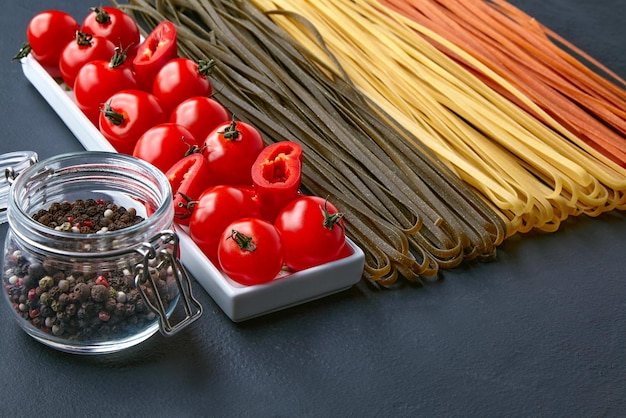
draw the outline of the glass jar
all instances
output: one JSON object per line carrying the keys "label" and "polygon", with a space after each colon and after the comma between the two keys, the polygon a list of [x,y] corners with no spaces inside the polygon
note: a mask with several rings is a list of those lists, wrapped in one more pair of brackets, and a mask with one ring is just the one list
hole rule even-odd
{"label": "glass jar", "polygon": [[0,224],[5,223],[7,219],[6,215],[8,196],[11,182],[22,172],[38,161],[38,155],[32,151],[17,151],[0,155]]}
{"label": "glass jar", "polygon": [[[173,209],[171,188],[165,176],[153,166],[131,156],[115,153],[87,151],[57,156],[33,165],[14,180],[9,193],[7,215],[9,226],[4,246],[3,276],[4,294],[20,326],[36,340],[62,351],[87,354],[110,353],[136,345],[160,330],[164,335],[172,335],[201,316],[202,308],[192,295],[190,280],[178,258],[178,237],[173,230]],[[46,223],[35,220],[35,214],[49,211],[51,207],[71,209],[73,214],[57,220],[51,215]],[[82,206],[106,205],[111,212],[89,218],[82,214]],[[115,223],[133,211],[140,217],[136,223],[128,225]],[[83,229],[88,224],[93,230]]]}

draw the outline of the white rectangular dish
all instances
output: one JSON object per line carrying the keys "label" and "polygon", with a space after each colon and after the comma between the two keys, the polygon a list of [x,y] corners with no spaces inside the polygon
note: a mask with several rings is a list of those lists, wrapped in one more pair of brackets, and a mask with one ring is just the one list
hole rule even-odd
{"label": "white rectangular dish", "polygon": [[[285,274],[266,284],[251,286],[244,286],[234,282],[213,265],[195,244],[183,228],[176,228],[180,239],[181,261],[192,275],[232,321],[239,322],[310,301],[350,288],[360,280],[364,265],[364,252],[348,238],[348,243],[354,252],[350,256],[333,262],[292,274]],[[39,63],[29,55],[21,60],[24,75],[39,92],[72,132],[86,150],[116,152],[98,130],[77,107],[74,101],[72,91],[52,78]]]}

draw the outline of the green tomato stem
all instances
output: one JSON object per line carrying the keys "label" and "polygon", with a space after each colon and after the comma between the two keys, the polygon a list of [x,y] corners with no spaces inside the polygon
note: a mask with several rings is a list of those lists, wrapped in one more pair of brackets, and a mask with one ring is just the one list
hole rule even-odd
{"label": "green tomato stem", "polygon": [[102,111],[107,119],[112,123],[117,126],[121,125],[124,121],[125,119],[123,114],[112,109],[110,102],[109,103],[105,103],[104,108]]}
{"label": "green tomato stem", "polygon": [[92,11],[96,14],[95,19],[99,24],[106,24],[110,22],[110,17],[109,13],[105,10],[101,8],[96,7],[92,7]]}
{"label": "green tomato stem", "polygon": [[256,244],[252,241],[252,237],[243,234],[238,231],[233,229],[230,236],[227,238],[233,239],[237,244],[242,251],[248,251],[252,252],[256,250]]}

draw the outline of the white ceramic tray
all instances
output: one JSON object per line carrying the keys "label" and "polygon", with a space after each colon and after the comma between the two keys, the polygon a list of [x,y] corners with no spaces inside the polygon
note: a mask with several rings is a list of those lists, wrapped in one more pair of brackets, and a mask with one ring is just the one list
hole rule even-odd
{"label": "white ceramic tray", "polygon": [[[219,271],[197,247],[183,228],[176,228],[180,238],[181,260],[187,269],[209,294],[231,320],[238,322],[320,298],[349,288],[360,280],[364,265],[364,252],[348,238],[348,242],[354,253],[345,258],[303,271],[282,276],[266,284],[251,286],[243,286],[233,281]],[[21,60],[23,71],[26,77],[56,112],[86,150],[116,152],[98,130],[76,106],[71,90],[51,77],[36,60],[29,55]]]}

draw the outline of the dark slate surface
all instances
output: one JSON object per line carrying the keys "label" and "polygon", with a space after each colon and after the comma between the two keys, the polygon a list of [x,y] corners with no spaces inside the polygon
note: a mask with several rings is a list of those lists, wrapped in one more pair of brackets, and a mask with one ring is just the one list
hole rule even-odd
{"label": "dark slate surface", "polygon": [[[102,357],[81,357],[58,352],[32,340],[15,324],[5,303],[0,304],[0,377],[0,416],[525,416],[618,416],[626,414],[626,284],[624,272],[626,221],[622,213],[611,213],[596,219],[579,218],[567,222],[557,234],[534,234],[510,239],[499,248],[497,260],[486,264],[470,264],[445,273],[442,280],[422,288],[409,286],[394,291],[378,291],[363,283],[340,294],[241,324],[231,323],[198,284],[194,290],[206,309],[202,320],[171,340],[158,336],[139,347],[122,354]],[[25,37],[26,24],[35,13],[47,8],[58,8],[82,18],[91,4],[67,0],[35,1],[4,1],[1,21],[0,62],[0,152],[34,148],[44,158],[63,152],[81,150],[81,146],[10,59]],[[516,4],[626,77],[624,16],[626,3],[616,0],[515,0]]]}

